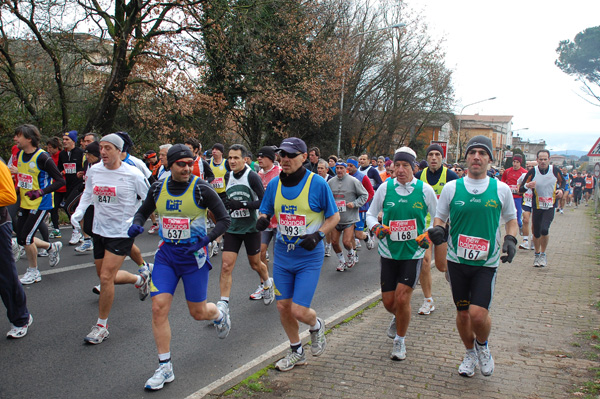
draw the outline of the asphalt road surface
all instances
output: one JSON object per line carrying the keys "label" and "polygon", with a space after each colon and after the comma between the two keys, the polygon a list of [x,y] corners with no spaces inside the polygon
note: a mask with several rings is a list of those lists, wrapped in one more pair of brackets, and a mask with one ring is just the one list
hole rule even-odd
{"label": "asphalt road surface", "polygon": [[[78,255],[68,243],[72,229],[64,228],[60,263],[54,268],[48,267],[48,258],[38,258],[43,281],[25,287],[29,309],[35,319],[27,336],[18,340],[0,339],[0,355],[3,365],[0,374],[0,398],[144,398],[183,398],[199,390],[277,346],[287,341],[279,320],[275,302],[269,306],[248,299],[259,283],[258,275],[251,270],[243,248],[233,273],[233,285],[230,303],[233,330],[225,340],[218,339],[212,323],[207,321],[197,322],[189,315],[181,284],[177,289],[170,315],[172,333],[171,352],[176,380],[160,391],[152,392],[144,390],[144,384],[158,366],[158,359],[151,328],[151,299],[139,300],[137,290],[131,285],[117,286],[109,321],[110,338],[99,345],[84,344],[83,338],[89,333],[98,316],[98,296],[92,293],[92,288],[98,282],[91,252]],[[358,265],[344,273],[336,272],[337,258],[333,255],[325,260],[316,294],[311,306],[325,319],[377,290],[379,285],[379,259],[376,250],[367,251],[363,242]],[[219,298],[219,280],[221,254],[214,258],[208,289],[208,300],[215,303]],[[135,240],[148,262],[152,262],[158,236],[144,233]],[[8,320],[3,316],[0,320],[0,332],[5,333],[11,328]],[[136,273],[138,267],[130,260],[126,260],[122,269]],[[16,264],[20,275],[26,272],[27,260],[21,260]]]}

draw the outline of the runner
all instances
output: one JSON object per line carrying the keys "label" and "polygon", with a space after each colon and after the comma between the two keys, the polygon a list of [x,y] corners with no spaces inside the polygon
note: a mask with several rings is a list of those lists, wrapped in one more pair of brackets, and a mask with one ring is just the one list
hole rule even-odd
{"label": "runner", "polygon": [[[495,285],[497,268],[500,262],[512,262],[516,252],[518,226],[512,193],[508,185],[486,176],[487,169],[493,160],[491,140],[484,136],[477,136],[468,141],[466,152],[467,175],[461,179],[449,182],[443,189],[439,199],[433,228],[429,230],[429,237],[433,243],[447,253],[447,257],[436,258],[436,266],[447,258],[447,270],[453,298],[457,311],[456,323],[459,334],[466,348],[466,354],[458,370],[459,374],[466,377],[473,377],[477,364],[483,376],[490,376],[494,370],[494,361],[488,345],[488,340],[491,329],[491,318],[489,313]],[[504,242],[500,245],[500,219],[506,222]],[[449,229],[445,226],[449,220],[451,223]],[[501,251],[508,255],[500,256]]]}
{"label": "runner", "polygon": [[387,180],[390,177],[386,169],[385,164],[385,157],[381,156],[379,156],[377,160],[377,171],[379,174],[382,181],[383,182]]}
{"label": "runner", "polygon": [[564,192],[565,181],[558,168],[554,168],[549,162],[549,158],[550,154],[548,150],[539,150],[537,154],[537,166],[528,171],[520,187],[520,192],[523,193],[532,188],[533,195],[532,204],[532,217],[533,239],[535,250],[533,267],[543,267],[547,266],[547,257],[545,252],[549,241],[549,229],[554,217],[554,210],[557,200],[561,198]]}
{"label": "runner", "polygon": [[[261,179],[264,190],[271,180],[279,175],[281,171],[281,167],[274,164],[275,158],[275,151],[273,147],[269,146],[265,146],[260,149],[258,153],[258,162],[261,169],[259,170],[258,174]],[[260,257],[262,262],[267,266],[267,273],[269,260],[268,247],[276,232],[277,222],[276,218],[274,216],[268,228],[261,232],[261,253]],[[258,300],[263,299],[264,283],[261,279],[257,289],[250,295],[250,300]]]}
{"label": "runner", "polygon": [[[355,157],[349,157],[346,162],[348,173],[353,177],[359,180],[368,193],[368,202],[359,208],[359,221],[355,225],[355,235],[356,239],[354,245],[354,249],[360,248],[360,240],[365,240],[368,251],[374,247],[375,243],[369,232],[365,233],[366,223],[366,213],[368,210],[370,201],[371,201],[374,195],[374,190],[370,179],[363,173],[358,170],[359,164]],[[358,254],[355,250],[355,264],[359,262]]]}
{"label": "runner", "polygon": [[[212,146],[212,158],[209,163],[209,165],[212,170],[215,177],[211,183],[213,187],[222,200],[225,201],[226,197],[226,188],[225,175],[230,169],[228,161],[223,159],[224,152],[225,150],[223,144],[217,143]],[[222,242],[222,238],[219,236],[211,246],[210,257],[218,255],[219,247]]]}
{"label": "runner", "polygon": [[524,236],[523,233],[522,210],[523,196],[519,192],[519,186],[517,182],[520,177],[528,171],[521,166],[522,162],[522,155],[516,154],[513,158],[512,163],[513,167],[504,171],[501,178],[501,181],[507,184],[511,190],[517,214],[517,221],[519,225],[519,229],[522,236]]}
{"label": "runner", "polygon": [[575,176],[571,181],[571,185],[573,189],[573,196],[576,209],[578,206],[581,202],[583,195],[583,189],[585,186],[585,178],[583,178],[581,171],[577,171]]}
{"label": "runner", "polygon": [[[367,226],[379,238],[378,251],[381,257],[381,269],[380,276],[383,305],[393,316],[387,335],[394,339],[391,360],[404,360],[406,356],[405,338],[411,317],[411,307],[410,302],[413,291],[417,283],[425,250],[417,244],[416,238],[430,227],[425,225],[427,214],[435,214],[437,202],[436,195],[431,187],[414,177],[413,168],[416,163],[416,153],[408,147],[402,147],[394,155],[396,177],[387,181],[376,193],[367,215]],[[384,212],[381,224],[378,219],[380,212]]]}
{"label": "runner", "polygon": [[[328,184],[333,194],[340,216],[340,220],[331,233],[331,240],[334,251],[338,257],[339,263],[336,270],[341,273],[348,268],[352,268],[355,264],[356,258],[354,247],[354,229],[355,225],[359,220],[359,208],[367,202],[368,196],[367,190],[363,186],[358,180],[347,174],[347,164],[343,162],[338,162],[336,166],[336,177],[331,179]],[[347,261],[345,258],[339,243],[341,235],[343,244],[348,253]]]}
{"label": "runner", "polygon": [[[66,193],[55,193],[59,198],[61,206],[69,217],[68,206],[80,194],[80,190],[83,180],[76,175],[83,170],[84,151],[77,145],[78,141],[78,132],[74,130],[64,133],[62,140],[63,144],[63,149],[59,154],[59,159],[57,165],[58,169],[64,176],[66,183]],[[79,245],[83,240],[83,236],[79,230],[73,229],[69,245]]]}
{"label": "runner", "polygon": [[78,206],[71,218],[71,223],[78,228],[89,205],[94,204],[93,239],[94,247],[93,251],[96,269],[101,285],[99,304],[99,316],[96,324],[83,340],[91,344],[99,344],[109,337],[107,322],[114,298],[114,284],[134,284],[139,291],[140,300],[144,300],[148,296],[149,269],[141,268],[138,276],[120,269],[126,256],[130,253],[134,240],[128,236],[127,231],[132,222],[138,203],[138,197],[145,200],[149,187],[149,183],[138,169],[121,161],[121,153],[124,143],[121,137],[115,134],[109,134],[100,140],[100,151],[102,162],[90,168],[86,177],[85,189]]}
{"label": "runner", "polygon": [[[416,173],[415,177],[420,180],[427,183],[432,187],[438,198],[444,186],[449,182],[458,179],[458,175],[443,165],[443,148],[438,144],[432,144],[426,150],[427,166],[421,171]],[[422,267],[420,277],[420,282],[424,297],[424,301],[419,310],[419,315],[428,315],[435,310],[434,301],[432,295],[432,287],[431,266],[432,250],[430,247],[426,252],[422,262]],[[429,215],[426,224],[429,224],[432,215]]]}
{"label": "runner", "polygon": [[[532,250],[535,249],[534,246],[533,241],[530,237],[531,229],[530,230],[531,214],[532,202],[533,194],[531,189],[529,189],[523,194],[522,213],[523,222],[522,232],[523,242],[519,246],[519,248]],[[537,161],[526,161],[526,167],[527,171],[533,168],[537,165]],[[518,178],[517,184],[520,186],[522,182],[526,175],[526,172]]]}
{"label": "runner", "polygon": [[11,174],[6,164],[2,161],[0,164],[0,255],[3,261],[0,267],[0,295],[7,311],[7,317],[11,324],[11,328],[7,333],[7,338],[18,339],[24,337],[33,321],[33,316],[28,312],[26,297],[24,290],[19,280],[14,257],[12,251],[12,225],[10,216],[6,207],[17,202],[17,196]]}
{"label": "runner", "polygon": [[301,166],[307,158],[307,146],[301,139],[293,137],[283,140],[278,149],[281,156],[282,171],[279,177],[272,179],[268,186],[260,208],[260,217],[257,222],[257,229],[261,231],[267,228],[273,215],[277,216],[278,226],[277,237],[274,246],[274,260],[273,273],[276,286],[277,306],[283,328],[290,342],[291,350],[285,357],[277,362],[275,366],[279,371],[290,371],[294,366],[306,364],[306,359],[299,335],[299,322],[308,324],[311,337],[311,352],[313,356],[320,356],[326,348],[325,323],[310,306],[317,286],[324,257],[324,247],[320,240],[339,223],[339,216],[333,196],[326,182]]}
{"label": "runner", "polygon": [[[244,243],[250,267],[258,273],[263,286],[262,298],[265,305],[271,304],[275,298],[273,279],[269,277],[267,266],[261,260],[261,233],[256,228],[256,223],[258,216],[258,209],[262,200],[264,192],[263,184],[258,174],[250,169],[244,159],[247,154],[246,146],[235,144],[229,148],[228,160],[231,171],[225,175],[226,192],[225,207],[229,212],[231,223],[224,236],[222,256],[222,264],[220,278],[220,299],[216,304],[222,312],[229,314],[229,305],[232,283],[232,274],[242,243]],[[217,330],[221,331],[218,325]]]}
{"label": "runner", "polygon": [[[324,179],[328,182],[334,177],[329,174],[330,170],[328,162],[323,159],[320,159],[318,165],[318,175]],[[331,251],[332,247],[331,240],[332,231],[327,233],[325,239],[325,252],[324,257],[331,257]]]}
{"label": "runner", "polygon": [[43,222],[47,213],[53,206],[53,192],[63,186],[65,181],[48,153],[38,148],[41,136],[36,126],[26,124],[15,128],[14,140],[20,151],[17,157],[17,177],[20,201],[20,206],[17,213],[18,217],[16,232],[18,244],[24,247],[28,261],[28,267],[26,273],[20,280],[22,284],[26,285],[41,281],[41,274],[38,269],[37,265],[38,247],[47,250],[49,255],[49,266],[54,267],[60,260],[60,251],[63,245],[59,240],[51,244],[34,237],[35,233]]}
{"label": "runner", "polygon": [[[50,219],[52,224],[53,230],[49,232],[49,238],[63,238],[59,226],[59,213],[60,205],[65,198],[66,188],[67,187],[63,186],[54,192],[54,198],[53,207],[50,211]],[[46,150],[50,155],[57,166],[59,162],[59,155],[62,150],[62,141],[60,137],[52,137],[47,140]]]}
{"label": "runner", "polygon": [[194,155],[194,163],[192,173],[193,174],[210,183],[214,180],[214,175],[210,166],[200,155],[202,151],[202,145],[197,139],[193,138],[187,138],[184,143],[187,147],[191,149]]}
{"label": "runner", "polygon": [[591,173],[587,172],[585,178],[585,187],[583,191],[585,200],[585,206],[588,206],[589,199],[591,198],[594,188],[595,190],[596,183],[596,179]]}
{"label": "runner", "polygon": [[316,174],[317,173],[318,163],[320,156],[320,149],[317,147],[313,147],[309,149],[308,154],[309,154],[308,159],[303,166],[308,170]]}
{"label": "runner", "polygon": [[159,147],[159,158],[161,165],[157,174],[157,180],[164,180],[172,174],[169,170],[167,162],[167,155],[168,151],[172,146],[172,144],[164,144]]}
{"label": "runner", "polygon": [[[133,222],[128,231],[129,237],[135,237],[144,231],[143,224],[156,208],[159,214],[160,226],[158,233],[162,241],[157,252],[150,287],[152,302],[152,326],[159,359],[159,366],[152,377],[145,383],[145,389],[158,390],[174,379],[170,348],[171,330],[168,317],[175,291],[180,279],[183,280],[184,289],[190,315],[196,320],[213,320],[216,325],[223,325],[226,334],[229,328],[229,315],[219,310],[215,304],[206,301],[209,271],[212,267],[206,255],[207,244],[217,236],[223,234],[229,224],[229,218],[221,200],[209,184],[192,174],[194,162],[194,154],[185,144],[174,144],[167,153],[168,164],[172,174],[168,179],[154,182],[144,202],[135,215]],[[216,227],[207,235],[206,216],[207,209],[211,209],[217,220]]]}
{"label": "runner", "polygon": [[377,169],[370,164],[368,154],[364,153],[358,159],[358,161],[360,166],[359,171],[364,174],[368,177],[374,190],[376,191],[382,183],[382,180]]}

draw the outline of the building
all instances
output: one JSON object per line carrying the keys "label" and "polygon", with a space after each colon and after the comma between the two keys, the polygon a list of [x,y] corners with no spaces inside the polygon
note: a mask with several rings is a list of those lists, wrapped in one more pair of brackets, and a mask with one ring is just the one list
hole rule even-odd
{"label": "building", "polygon": [[[493,156],[496,164],[501,164],[504,159],[504,154],[509,148],[512,142],[512,120],[513,116],[493,115],[482,115],[476,114],[474,115],[456,115],[457,129],[454,140],[458,137],[459,158],[463,156],[462,151],[469,139],[475,136],[480,135],[486,136],[492,140],[493,147]],[[458,149],[455,143],[454,150]]]}
{"label": "building", "polygon": [[537,156],[537,152],[540,150],[546,149],[546,143],[544,139],[538,140],[534,140],[532,141],[528,139],[526,141],[517,134],[517,135],[512,138],[512,144],[511,148],[514,149],[518,148],[524,153],[525,157],[525,161],[532,161],[536,160]]}
{"label": "building", "polygon": [[562,167],[565,162],[567,159],[567,157],[563,155],[553,154],[555,155],[551,155],[549,159],[551,164],[557,166]]}

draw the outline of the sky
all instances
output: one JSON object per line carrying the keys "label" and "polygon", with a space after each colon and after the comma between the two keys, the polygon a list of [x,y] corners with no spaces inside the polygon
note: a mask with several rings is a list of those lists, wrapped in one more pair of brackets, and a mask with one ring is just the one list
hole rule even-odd
{"label": "sky", "polygon": [[591,105],[581,98],[581,84],[555,66],[556,50],[561,40],[573,40],[576,34],[587,28],[600,25],[600,0],[572,0],[564,2],[536,0],[515,0],[493,1],[471,0],[408,0],[404,2],[413,9],[422,11],[432,37],[445,40],[443,46],[446,50],[446,66],[453,71],[457,115],[465,105],[493,97],[497,98],[464,108],[464,114],[498,115],[513,115],[513,133],[530,140],[546,140],[547,148],[553,151],[575,150],[588,151],[600,136],[600,106]]}

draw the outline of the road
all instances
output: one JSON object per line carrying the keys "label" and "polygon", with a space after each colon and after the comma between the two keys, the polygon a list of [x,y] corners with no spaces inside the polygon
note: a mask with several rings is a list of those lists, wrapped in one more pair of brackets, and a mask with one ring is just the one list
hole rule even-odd
{"label": "road", "polygon": [[[82,341],[96,321],[98,296],[92,293],[92,287],[98,283],[91,253],[77,254],[68,243],[71,231],[66,227],[63,231],[61,261],[55,268],[49,268],[47,258],[38,258],[43,281],[25,287],[29,308],[35,320],[27,336],[19,340],[0,339],[0,353],[4,365],[0,374],[0,398],[63,398],[67,397],[114,398],[184,398],[286,341],[275,304],[266,307],[261,301],[250,301],[248,297],[258,284],[258,276],[250,269],[243,248],[234,271],[231,300],[232,330],[227,339],[219,340],[211,322],[193,320],[189,315],[181,285],[177,290],[170,315],[172,334],[171,350],[176,380],[159,392],[148,392],[142,388],[157,366],[157,355],[151,328],[151,300],[139,301],[137,291],[132,285],[117,286],[109,323],[110,338],[99,345],[87,345]],[[337,260],[335,256],[326,259],[312,307],[325,319],[377,290],[379,285],[379,262],[376,250],[367,251],[364,245],[359,252],[361,260],[353,269],[342,273],[336,272]],[[151,261],[159,238],[145,233],[135,239],[147,261]],[[219,300],[219,278],[221,255],[213,258],[215,264],[210,276],[208,301]],[[3,316],[0,320],[0,332],[8,331],[11,323]],[[134,272],[138,269],[131,260],[126,260],[123,269]],[[16,264],[21,276],[28,266],[25,259]]]}

